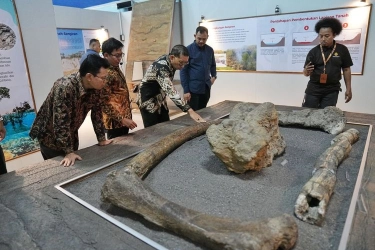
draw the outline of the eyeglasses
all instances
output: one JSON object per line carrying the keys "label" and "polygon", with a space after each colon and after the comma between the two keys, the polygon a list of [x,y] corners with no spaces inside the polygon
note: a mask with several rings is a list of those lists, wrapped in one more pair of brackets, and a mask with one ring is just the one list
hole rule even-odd
{"label": "eyeglasses", "polygon": [[187,61],[178,60],[178,62],[180,66],[184,66],[190,63]]}
{"label": "eyeglasses", "polygon": [[106,81],[106,77],[107,79],[106,75],[105,77],[94,76],[97,78],[101,79],[102,81]]}
{"label": "eyeglasses", "polygon": [[121,58],[126,54],[122,53],[120,54],[115,54],[117,55],[112,54],[110,55],[116,57],[117,58]]}

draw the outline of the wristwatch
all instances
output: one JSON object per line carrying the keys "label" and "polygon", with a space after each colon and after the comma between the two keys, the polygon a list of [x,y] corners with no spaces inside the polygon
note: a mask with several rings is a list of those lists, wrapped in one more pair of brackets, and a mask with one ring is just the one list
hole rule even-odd
{"label": "wristwatch", "polygon": [[217,79],[217,76],[210,76],[213,78]]}

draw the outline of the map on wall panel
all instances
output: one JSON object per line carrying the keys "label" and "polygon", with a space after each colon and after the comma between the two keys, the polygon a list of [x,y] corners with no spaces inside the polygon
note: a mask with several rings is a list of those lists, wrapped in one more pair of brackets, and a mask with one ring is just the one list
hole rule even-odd
{"label": "map on wall panel", "polygon": [[292,46],[315,46],[319,44],[319,38],[317,33],[313,32],[305,32],[303,33],[299,32],[295,32],[297,33],[293,33],[293,37]]}
{"label": "map on wall panel", "polygon": [[308,52],[320,43],[319,36],[315,31],[315,26],[318,21],[327,17],[332,17],[337,19],[341,22],[343,30],[341,34],[335,37],[335,41],[346,46],[350,53],[353,63],[351,70],[352,74],[362,74],[364,66],[364,56],[368,30],[368,26],[371,9],[372,5],[352,7],[323,10],[318,10],[306,12],[242,18],[206,21],[199,24],[208,28],[210,36],[207,42],[214,50],[218,71],[242,71],[273,72],[296,72],[300,73],[304,65]]}
{"label": "map on wall panel", "polygon": [[261,47],[270,47],[285,46],[285,34],[263,34],[265,35],[261,35]]}

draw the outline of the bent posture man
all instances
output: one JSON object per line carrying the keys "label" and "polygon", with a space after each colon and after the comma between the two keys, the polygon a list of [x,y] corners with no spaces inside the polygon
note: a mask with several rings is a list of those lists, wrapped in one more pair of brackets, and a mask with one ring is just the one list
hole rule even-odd
{"label": "bent posture man", "polygon": [[175,45],[172,49],[169,55],[163,55],[153,62],[147,70],[139,86],[138,100],[138,104],[143,119],[144,127],[148,127],[162,122],[170,120],[166,97],[167,96],[184,112],[188,112],[192,119],[198,122],[205,122],[180,96],[178,92],[174,87],[172,81],[176,70],[180,70],[188,63],[189,55],[187,48],[182,45]]}
{"label": "bent posture man", "polygon": [[107,60],[96,55],[89,55],[83,62],[78,72],[61,78],[56,81],[46,99],[39,110],[30,131],[30,137],[39,141],[42,155],[45,160],[58,156],[64,156],[64,158],[60,163],[61,165],[68,166],[74,165],[75,160],[83,160],[80,156],[73,151],[78,150],[79,143],[78,130],[86,117],[87,113],[91,110],[91,117],[95,133],[100,145],[108,145],[111,141],[105,140],[105,134],[102,120],[101,99],[101,90],[104,86],[109,66]]}

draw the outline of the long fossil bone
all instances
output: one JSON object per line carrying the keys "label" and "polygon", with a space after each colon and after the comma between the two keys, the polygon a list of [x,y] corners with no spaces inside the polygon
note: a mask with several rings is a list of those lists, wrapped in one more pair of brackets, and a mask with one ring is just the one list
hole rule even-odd
{"label": "long fossil bone", "polygon": [[338,166],[348,155],[351,150],[351,145],[357,141],[359,137],[359,132],[355,129],[350,129],[335,137],[331,142],[332,146],[327,149],[318,159],[315,164],[312,178],[305,184],[295,203],[295,213],[298,218],[311,224],[320,225],[324,218],[328,204],[336,182],[336,171]]}
{"label": "long fossil bone", "polygon": [[146,219],[156,224],[208,247],[218,249],[291,249],[294,245],[297,239],[298,230],[296,223],[292,217],[285,214],[279,217],[253,222],[217,217],[198,212],[181,206],[170,201],[157,194],[144,184],[141,178],[166,156],[176,148],[186,141],[204,133],[207,128],[210,124],[198,124],[175,132],[156,143],[134,158],[122,169],[111,172],[107,177],[106,181],[102,188],[102,200],[110,203],[121,208],[129,210],[141,215]]}

